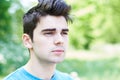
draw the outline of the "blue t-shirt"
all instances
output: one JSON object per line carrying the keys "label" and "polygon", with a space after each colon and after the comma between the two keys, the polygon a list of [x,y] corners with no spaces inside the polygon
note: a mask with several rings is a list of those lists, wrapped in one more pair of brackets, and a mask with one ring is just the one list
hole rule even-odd
{"label": "blue t-shirt", "polygon": [[[6,77],[5,76],[4,80],[44,80],[42,79],[41,79],[37,77],[36,77],[29,73],[22,67],[18,69],[14,72],[10,74]],[[61,72],[56,70],[54,75],[53,76],[51,80],[73,80],[68,74],[64,73]]]}

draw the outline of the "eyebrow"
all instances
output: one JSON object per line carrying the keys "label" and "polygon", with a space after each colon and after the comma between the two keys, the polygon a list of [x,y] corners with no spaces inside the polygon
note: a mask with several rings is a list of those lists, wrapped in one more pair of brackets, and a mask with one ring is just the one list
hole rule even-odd
{"label": "eyebrow", "polygon": [[69,31],[69,29],[62,29],[62,31]]}
{"label": "eyebrow", "polygon": [[[54,28],[52,29],[44,29],[40,32],[51,31],[56,31],[56,29]],[[62,29],[62,31],[70,31],[67,29]]]}
{"label": "eyebrow", "polygon": [[57,29],[43,29],[42,32],[49,31],[55,31]]}

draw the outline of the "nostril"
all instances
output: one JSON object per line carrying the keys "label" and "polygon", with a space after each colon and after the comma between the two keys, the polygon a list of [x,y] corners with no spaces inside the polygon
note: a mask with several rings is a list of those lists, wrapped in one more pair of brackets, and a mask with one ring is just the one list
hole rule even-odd
{"label": "nostril", "polygon": [[54,42],[56,45],[62,45],[64,42],[62,35],[61,37],[59,36],[57,36]]}
{"label": "nostril", "polygon": [[56,40],[55,43],[56,45],[60,45],[63,44],[63,40]]}

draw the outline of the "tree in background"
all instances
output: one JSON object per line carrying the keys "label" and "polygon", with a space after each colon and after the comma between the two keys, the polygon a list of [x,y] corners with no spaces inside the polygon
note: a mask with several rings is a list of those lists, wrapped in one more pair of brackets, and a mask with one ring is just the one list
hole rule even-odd
{"label": "tree in background", "polygon": [[[6,74],[18,67],[24,64],[27,59],[27,58],[28,57],[24,58],[26,54],[25,54],[24,50],[25,51],[23,47],[22,49],[21,41],[22,25],[22,21],[21,23],[22,19],[23,12],[20,2],[17,0],[0,0],[0,38],[1,36],[0,41],[0,74],[4,74],[4,73]],[[9,70],[6,70],[7,69]]]}
{"label": "tree in background", "polygon": [[116,37],[120,35],[120,13],[120,7],[119,5],[120,1],[118,0],[87,0],[70,0],[72,1],[67,0],[68,2],[68,3],[72,4],[73,8],[73,11],[72,11],[74,19],[73,21],[74,21],[70,28],[71,31],[70,36],[70,44],[76,49],[88,49],[93,45],[95,45],[95,43],[100,43],[98,42],[107,43],[115,43],[113,44],[120,42],[120,37]]}
{"label": "tree in background", "polygon": [[105,25],[109,28],[107,29],[106,30],[103,34],[104,37],[102,38],[105,38],[106,41],[113,44],[118,43],[120,43],[120,36],[119,38],[120,32],[120,5],[119,7],[120,3],[120,0],[110,0],[107,8],[109,8],[105,10],[107,10],[106,13],[110,16],[106,17],[108,18],[107,22],[109,22]]}
{"label": "tree in background", "polygon": [[9,41],[11,37],[10,37],[12,34],[12,32],[11,29],[12,31],[11,26],[11,21],[10,23],[11,17],[8,12],[10,5],[11,7],[11,2],[6,0],[0,0],[0,35],[1,39],[0,37],[0,43],[1,41],[8,42]]}
{"label": "tree in background", "polygon": [[[11,17],[8,13],[9,7],[11,6],[11,2],[9,1],[4,0],[0,0],[0,6],[1,4],[0,9],[0,38],[1,36],[0,41],[0,52],[3,48],[3,45],[1,44],[6,43],[10,40],[11,40],[11,37],[10,36],[12,35],[11,28],[11,22],[10,24]],[[2,61],[0,61],[0,74],[4,73],[3,72],[3,68]],[[1,51],[0,54],[2,53]],[[1,56],[2,56],[2,55],[1,54]],[[1,58],[1,57],[0,56],[0,58]]]}

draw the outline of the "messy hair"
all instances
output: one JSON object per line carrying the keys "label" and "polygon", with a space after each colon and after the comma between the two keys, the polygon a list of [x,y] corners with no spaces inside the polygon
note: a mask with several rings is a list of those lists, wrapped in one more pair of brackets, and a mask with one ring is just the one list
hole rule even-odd
{"label": "messy hair", "polygon": [[38,4],[30,9],[28,12],[24,14],[23,19],[23,32],[29,35],[32,40],[33,40],[33,31],[36,27],[37,23],[39,22],[41,17],[44,16],[48,15],[59,16],[63,16],[66,20],[67,22],[72,20],[70,19],[69,14],[69,13],[71,9],[72,8],[68,5],[62,0],[38,0]]}

